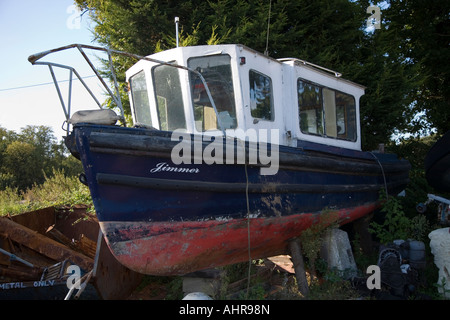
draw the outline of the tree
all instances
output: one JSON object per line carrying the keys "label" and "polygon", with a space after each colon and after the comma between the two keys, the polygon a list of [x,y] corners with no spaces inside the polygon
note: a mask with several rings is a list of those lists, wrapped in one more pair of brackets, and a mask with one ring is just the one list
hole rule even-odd
{"label": "tree", "polygon": [[36,176],[36,171],[42,168],[38,165],[39,161],[38,155],[36,152],[36,147],[28,143],[19,141],[15,141],[8,145],[4,153],[4,162],[3,169],[12,184],[22,190],[24,190],[29,187],[35,182]]}
{"label": "tree", "polygon": [[36,175],[36,182],[41,184],[44,180],[44,175],[52,173],[52,168],[55,163],[54,158],[58,157],[58,152],[55,152],[56,139],[51,128],[46,126],[33,126],[29,125],[23,128],[18,136],[18,140],[32,145],[36,149],[34,150],[35,156],[35,162],[33,167],[37,170]]}
{"label": "tree", "polygon": [[411,130],[420,132],[435,128],[438,134],[442,134],[450,130],[450,66],[448,62],[450,58],[450,2],[446,0],[425,1],[420,0],[399,1],[388,1],[389,7],[385,11],[385,15],[391,28],[397,31],[401,40],[399,48],[405,60],[409,60],[416,65],[416,87],[412,95],[414,103],[411,107],[413,112],[418,115],[412,125]]}
{"label": "tree", "polygon": [[66,175],[76,175],[82,172],[82,168],[80,162],[71,156],[67,156],[67,151],[62,141],[57,142],[50,127],[42,126],[26,126],[19,134],[0,127],[0,190],[10,187],[23,191],[37,184],[43,183],[47,177],[51,177],[55,171],[64,171]]}
{"label": "tree", "polygon": [[365,94],[361,99],[361,122],[363,145],[368,149],[374,149],[380,143],[389,143],[392,133],[410,131],[410,124],[415,114],[410,107],[414,100],[413,95],[416,84],[415,75],[417,71],[417,67],[404,57],[397,48],[401,41],[395,29],[383,28],[381,30],[377,30],[372,34],[366,34],[359,54],[361,55],[359,62],[361,66],[358,71],[350,73],[356,75],[353,80],[366,86]]}

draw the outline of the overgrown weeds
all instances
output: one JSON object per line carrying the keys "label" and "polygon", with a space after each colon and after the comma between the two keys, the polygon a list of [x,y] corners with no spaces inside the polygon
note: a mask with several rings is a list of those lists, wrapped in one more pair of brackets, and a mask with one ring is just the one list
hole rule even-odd
{"label": "overgrown weeds", "polygon": [[9,214],[13,215],[22,213],[28,211],[35,210],[51,206],[59,207],[64,206],[73,206],[79,204],[87,205],[93,208],[92,203],[92,199],[88,187],[84,185],[74,176],[66,176],[63,171],[54,170],[52,177],[47,177],[44,183],[40,185],[36,184],[31,188],[21,193],[17,188],[12,188],[8,187],[0,191],[0,215],[5,215]]}
{"label": "overgrown weeds", "polygon": [[316,277],[316,260],[318,259],[324,236],[327,231],[333,228],[338,226],[338,221],[339,217],[337,212],[326,209],[321,212],[319,217],[319,221],[307,229],[303,231],[300,237],[300,241],[302,245],[302,249],[310,268],[312,277]]}
{"label": "overgrown weeds", "polygon": [[394,196],[391,196],[387,199],[381,191],[381,200],[385,202],[381,210],[386,215],[381,223],[374,221],[370,223],[369,231],[377,237],[382,244],[390,243],[397,239],[413,239],[425,242],[427,234],[431,231],[431,227],[425,216],[421,215],[417,215],[412,218],[408,217],[406,214],[400,199]]}

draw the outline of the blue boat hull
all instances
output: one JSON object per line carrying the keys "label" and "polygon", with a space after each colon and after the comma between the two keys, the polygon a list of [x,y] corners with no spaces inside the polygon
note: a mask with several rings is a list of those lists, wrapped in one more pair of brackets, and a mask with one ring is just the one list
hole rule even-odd
{"label": "blue boat hull", "polygon": [[[336,212],[341,223],[346,223],[372,211],[378,206],[379,192],[386,189],[391,195],[403,190],[408,181],[409,163],[390,155],[368,153],[303,143],[299,148],[279,146],[279,169],[275,175],[260,175],[262,164],[192,164],[174,164],[171,159],[171,151],[178,141],[172,141],[170,132],[143,129],[93,125],[77,125],[67,141],[69,147],[82,161],[96,211],[106,239],[116,258],[132,270],[150,274],[182,274],[210,267],[248,260],[248,243],[245,239],[251,230],[253,257],[282,253],[288,240],[300,235],[302,231],[316,221],[322,212]],[[141,253],[131,252],[133,246],[139,246]],[[231,245],[231,236],[242,240]],[[177,248],[167,246],[172,241]]]}

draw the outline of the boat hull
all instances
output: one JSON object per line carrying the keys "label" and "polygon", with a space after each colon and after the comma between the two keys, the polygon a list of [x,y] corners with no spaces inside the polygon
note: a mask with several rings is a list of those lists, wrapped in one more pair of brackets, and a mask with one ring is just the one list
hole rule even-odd
{"label": "boat hull", "polygon": [[288,242],[296,237],[313,224],[321,221],[323,227],[338,221],[350,222],[372,212],[379,206],[375,202],[355,208],[330,211],[325,218],[319,214],[308,213],[291,215],[283,217],[236,219],[227,221],[163,222],[103,222],[101,225],[109,244],[117,259],[131,269],[141,273],[156,275],[183,275],[194,271],[277,255],[286,253]]}
{"label": "boat hull", "polygon": [[[144,274],[163,275],[184,274],[202,269],[244,261],[268,256],[285,253],[288,241],[298,236],[313,223],[317,223],[325,212],[335,214],[337,222],[344,224],[375,210],[378,205],[379,191],[385,189],[390,193],[401,192],[408,180],[409,164],[391,157],[337,149],[319,150],[310,145],[299,148],[279,146],[279,169],[275,175],[261,175],[262,163],[209,164],[196,161],[193,153],[191,163],[176,165],[171,158],[171,151],[180,141],[172,141],[170,132],[132,128],[90,125],[77,125],[67,143],[72,152],[80,157],[103,233],[112,252],[121,263],[133,270]],[[252,147],[246,144],[245,149],[247,161]],[[235,142],[234,148],[239,148],[239,142]]]}

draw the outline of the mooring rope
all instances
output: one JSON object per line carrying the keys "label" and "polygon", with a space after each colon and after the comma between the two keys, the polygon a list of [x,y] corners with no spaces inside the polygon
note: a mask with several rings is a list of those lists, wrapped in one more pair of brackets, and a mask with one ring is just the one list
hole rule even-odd
{"label": "mooring rope", "polygon": [[248,246],[248,260],[249,258],[248,265],[248,271],[247,288],[246,299],[248,299],[249,292],[250,286],[251,266],[252,262],[251,253],[251,243],[250,222],[250,218],[249,197],[248,191],[249,185],[249,181],[247,169],[247,163],[245,160],[245,164],[246,186],[246,195],[247,215],[247,226]]}
{"label": "mooring rope", "polygon": [[249,193],[249,187],[248,166],[246,156],[245,140],[243,141],[242,139],[236,138],[241,144],[244,151],[244,167],[246,182],[245,194],[246,198],[247,218],[247,229],[248,251],[248,273],[247,286],[246,299],[248,299],[250,287],[251,271],[252,260],[251,253],[251,243],[250,220],[250,216]]}
{"label": "mooring rope", "polygon": [[385,175],[383,167],[381,163],[377,157],[375,156],[373,152],[369,152],[375,159],[379,165],[380,166],[383,177],[385,189],[386,196],[386,200],[387,200],[389,196],[388,191],[388,189]]}

